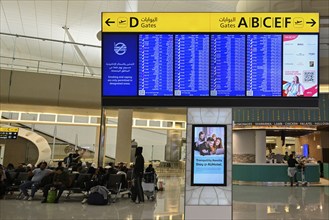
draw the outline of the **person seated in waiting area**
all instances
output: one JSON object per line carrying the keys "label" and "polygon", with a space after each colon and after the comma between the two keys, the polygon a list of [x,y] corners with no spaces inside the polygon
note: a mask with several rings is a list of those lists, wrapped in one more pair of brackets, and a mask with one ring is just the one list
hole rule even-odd
{"label": "person seated in waiting area", "polygon": [[[33,200],[33,198],[35,194],[38,189],[40,183],[43,178],[47,175],[53,172],[49,169],[46,169],[47,165],[47,161],[46,163],[45,161],[40,163],[40,168],[37,168],[32,171],[33,176],[31,180],[28,180],[20,185],[20,187],[19,187],[21,191],[24,195],[24,200],[29,200],[29,201]],[[28,188],[30,188],[31,186],[31,196],[29,196],[28,192]]]}
{"label": "person seated in waiting area", "polygon": [[3,198],[5,194],[6,186],[5,182],[6,180],[6,176],[4,167],[0,164],[0,199],[4,199]]}
{"label": "person seated in waiting area", "polygon": [[58,191],[57,198],[56,196],[55,203],[58,203],[59,199],[66,188],[69,187],[69,177],[67,172],[64,172],[64,168],[62,167],[58,167],[55,169],[55,173],[53,178],[53,182],[50,184],[45,185],[43,189],[44,197],[43,201],[42,199],[42,203],[48,202],[47,201],[48,193],[50,189],[51,188],[53,187],[57,189]]}

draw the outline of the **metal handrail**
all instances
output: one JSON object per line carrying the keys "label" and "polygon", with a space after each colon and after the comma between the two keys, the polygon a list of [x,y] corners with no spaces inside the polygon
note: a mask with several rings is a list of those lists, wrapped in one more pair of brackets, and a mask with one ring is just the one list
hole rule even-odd
{"label": "metal handrail", "polygon": [[[83,77],[98,78],[102,77],[101,76],[101,67],[93,66],[88,66],[76,64],[63,63],[51,61],[35,60],[33,59],[19,58],[4,56],[0,56],[0,67],[5,69],[16,70],[22,70],[40,73],[55,74]],[[97,69],[99,74],[91,74],[86,71],[87,68],[90,68]],[[44,64],[53,65],[58,65],[62,67],[57,69],[56,68],[52,67],[44,67],[43,62]],[[15,61],[22,61],[29,62],[28,64],[24,65],[15,63]],[[77,69],[74,70],[69,70],[64,67],[66,66],[70,66]],[[13,61],[10,63],[3,62],[3,59],[8,59]],[[80,70],[78,69],[81,68]]]}

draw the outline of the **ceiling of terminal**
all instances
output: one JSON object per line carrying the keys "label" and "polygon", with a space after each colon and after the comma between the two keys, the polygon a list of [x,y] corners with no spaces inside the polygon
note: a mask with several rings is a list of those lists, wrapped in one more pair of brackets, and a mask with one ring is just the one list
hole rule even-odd
{"label": "ceiling of terminal", "polygon": [[[182,12],[215,12],[258,11],[262,8],[268,7],[270,11],[296,11],[296,8],[285,7],[284,0],[265,0],[261,1],[251,0],[205,0],[201,1],[193,0],[121,0],[117,1],[105,0],[60,0],[56,1],[44,0],[1,0],[0,18],[1,56],[1,68],[8,69],[12,68],[22,70],[47,73],[64,74],[99,78],[101,74],[101,42],[96,38],[101,28],[101,12]],[[310,11],[310,4],[316,11],[320,11],[321,18],[320,27],[320,52],[321,56],[320,65],[320,84],[329,84],[329,9],[327,0],[290,0],[300,5],[299,11]],[[282,3],[280,7],[268,6],[277,2]],[[306,2],[310,2],[307,6]]]}

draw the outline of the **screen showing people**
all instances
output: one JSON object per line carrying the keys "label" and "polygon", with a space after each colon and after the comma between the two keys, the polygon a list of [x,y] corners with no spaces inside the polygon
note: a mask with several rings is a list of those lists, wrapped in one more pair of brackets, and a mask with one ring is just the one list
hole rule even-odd
{"label": "screen showing people", "polygon": [[226,125],[193,125],[192,143],[192,185],[212,185],[225,186],[226,184]]}
{"label": "screen showing people", "polygon": [[284,34],[283,37],[283,59],[284,63],[283,68],[283,90],[282,92],[283,96],[292,97],[317,97],[318,95],[318,35],[308,35],[288,34]]}

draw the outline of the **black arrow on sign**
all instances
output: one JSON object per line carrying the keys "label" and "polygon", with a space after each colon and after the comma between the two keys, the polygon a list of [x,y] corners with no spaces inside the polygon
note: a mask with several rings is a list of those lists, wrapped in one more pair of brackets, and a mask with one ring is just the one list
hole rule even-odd
{"label": "black arrow on sign", "polygon": [[310,19],[313,21],[309,22],[305,22],[308,24],[312,24],[311,27],[313,27],[316,23],[314,19]]}
{"label": "black arrow on sign", "polygon": [[115,21],[110,21],[110,18],[108,18],[105,23],[106,23],[109,27],[111,23],[115,23]]}

